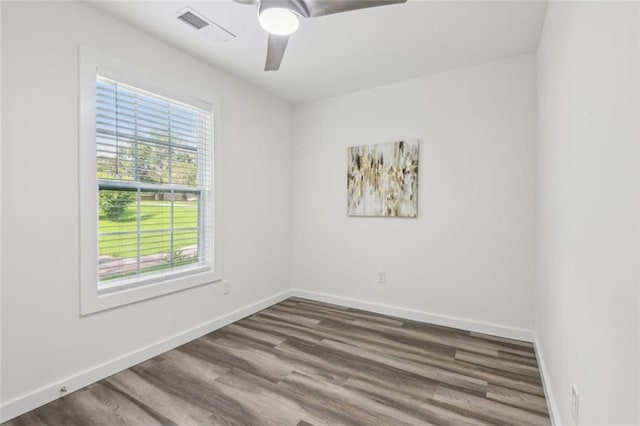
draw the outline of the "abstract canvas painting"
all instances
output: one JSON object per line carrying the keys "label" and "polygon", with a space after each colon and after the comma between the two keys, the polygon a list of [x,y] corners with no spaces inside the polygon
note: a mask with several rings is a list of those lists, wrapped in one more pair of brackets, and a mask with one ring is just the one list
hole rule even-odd
{"label": "abstract canvas painting", "polygon": [[419,140],[407,140],[397,142],[349,147],[347,173],[348,203],[347,212],[349,216],[417,217]]}

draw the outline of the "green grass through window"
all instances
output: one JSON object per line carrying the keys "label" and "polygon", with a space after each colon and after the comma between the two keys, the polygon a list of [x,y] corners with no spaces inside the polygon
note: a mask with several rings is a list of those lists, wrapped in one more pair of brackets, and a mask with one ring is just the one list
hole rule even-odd
{"label": "green grass through window", "polygon": [[[135,258],[137,254],[137,240],[135,232],[137,231],[137,219],[136,204],[132,203],[117,221],[111,220],[102,213],[99,218],[99,232],[104,233],[129,231],[133,233],[114,235],[99,235],[99,254],[120,258]],[[180,228],[198,228],[198,201],[174,201],[174,251],[197,244],[198,234],[196,230],[180,231]],[[141,231],[161,230],[168,229],[171,225],[171,201],[163,201],[145,200],[140,202]],[[141,233],[140,245],[141,256],[154,254],[167,253],[171,252],[170,232]]]}

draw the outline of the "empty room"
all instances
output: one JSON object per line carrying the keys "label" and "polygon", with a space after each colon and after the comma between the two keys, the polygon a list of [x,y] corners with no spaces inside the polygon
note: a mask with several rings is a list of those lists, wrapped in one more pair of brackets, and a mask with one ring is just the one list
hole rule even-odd
{"label": "empty room", "polygon": [[640,1],[403,0],[0,1],[0,423],[7,426],[116,425],[483,425],[626,426],[640,423]]}

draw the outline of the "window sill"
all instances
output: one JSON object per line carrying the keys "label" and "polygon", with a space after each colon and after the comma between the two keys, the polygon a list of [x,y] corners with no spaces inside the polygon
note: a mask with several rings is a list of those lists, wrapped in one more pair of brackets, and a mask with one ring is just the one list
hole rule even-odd
{"label": "window sill", "polygon": [[199,273],[193,273],[189,275],[158,281],[145,285],[121,289],[116,291],[111,290],[107,292],[101,291],[97,289],[81,293],[81,315],[87,315],[161,296],[199,286],[218,282],[222,280],[215,272],[209,270]]}

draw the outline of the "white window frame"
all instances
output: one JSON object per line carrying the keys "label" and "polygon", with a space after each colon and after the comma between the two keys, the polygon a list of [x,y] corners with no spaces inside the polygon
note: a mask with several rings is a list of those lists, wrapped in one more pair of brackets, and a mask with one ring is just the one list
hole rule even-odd
{"label": "white window frame", "polygon": [[[79,163],[80,285],[80,314],[85,315],[133,303],[198,286],[222,281],[221,222],[221,178],[222,174],[221,159],[220,102],[216,99],[202,100],[202,94],[194,96],[194,90],[139,67],[84,46],[79,47]],[[156,275],[152,278],[139,280],[134,284],[115,289],[106,287],[100,290],[98,276],[98,187],[96,153],[96,78],[98,74],[182,102],[212,111],[213,116],[211,122],[213,126],[211,154],[213,158],[210,163],[214,169],[211,174],[213,181],[212,188],[213,196],[209,197],[206,208],[213,212],[213,225],[209,236],[213,252],[210,264],[177,274]]]}

